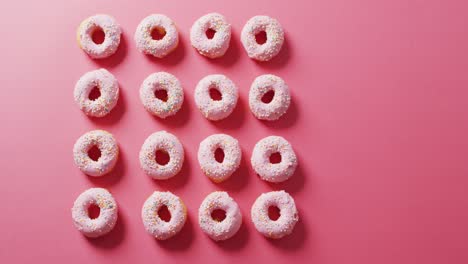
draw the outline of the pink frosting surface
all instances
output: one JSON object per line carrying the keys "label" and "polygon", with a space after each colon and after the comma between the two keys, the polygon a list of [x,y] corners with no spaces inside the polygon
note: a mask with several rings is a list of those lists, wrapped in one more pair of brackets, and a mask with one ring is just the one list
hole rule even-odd
{"label": "pink frosting surface", "polygon": [[[109,132],[102,130],[93,130],[82,135],[75,143],[73,149],[74,160],[76,165],[81,171],[90,176],[102,176],[110,172],[114,167],[117,162],[119,154],[119,148],[116,140]],[[101,153],[101,155],[97,161],[92,160],[89,156],[88,151],[94,146],[98,147]]]}
{"label": "pink frosting surface", "polygon": [[[144,203],[142,208],[141,215],[145,229],[150,234],[159,240],[165,240],[177,234],[183,227],[187,218],[186,208],[182,200],[177,196],[169,192],[163,192],[155,191]],[[158,216],[158,211],[162,206],[166,206],[170,213],[171,217],[168,222],[165,221]]]}
{"label": "pink frosting surface", "polygon": [[[76,83],[74,91],[74,97],[75,101],[83,112],[87,115],[97,117],[103,117],[110,113],[117,103],[119,96],[119,86],[116,78],[110,72],[105,69],[100,69],[85,73]],[[100,92],[100,96],[94,100],[89,99],[89,94],[96,86]]]}
{"label": "pink frosting surface", "polygon": [[[184,99],[184,92],[180,82],[175,76],[166,72],[158,72],[150,75],[142,82],[140,89],[140,100],[147,111],[161,118],[165,118],[176,114],[182,106]],[[165,90],[167,93],[167,101],[160,100],[155,95],[155,90]]]}
{"label": "pink frosting surface", "polygon": [[[205,175],[215,182],[221,182],[229,178],[239,167],[242,155],[239,143],[235,138],[225,134],[215,134],[204,139],[200,144],[198,151],[198,159],[201,169]],[[215,158],[215,152],[218,148],[222,150],[224,154],[224,158],[221,164]]]}
{"label": "pink frosting surface", "polygon": [[[236,202],[229,196],[227,192],[218,191],[210,194],[205,198],[199,208],[198,214],[199,218],[199,224],[204,233],[216,241],[226,240],[234,236],[239,229],[242,223],[242,214]],[[224,220],[218,221],[212,218],[211,213],[217,209],[225,211],[226,216]]]}
{"label": "pink frosting surface", "polygon": [[[291,234],[296,224],[299,220],[298,212],[293,198],[287,192],[283,191],[274,191],[261,194],[255,201],[251,209],[251,217],[257,231],[270,238],[277,239],[281,238],[287,235]],[[270,219],[268,211],[270,206],[276,206],[280,211],[280,217],[276,220]]]}
{"label": "pink frosting surface", "polygon": [[[181,170],[184,160],[184,150],[182,145],[175,135],[164,131],[160,131],[152,134],[146,139],[141,148],[139,156],[140,164],[141,167],[146,174],[155,179],[162,180],[168,179],[175,176]],[[156,161],[156,150],[162,150],[168,153],[170,159],[168,163],[164,165],[158,164]]]}
{"label": "pink frosting surface", "polygon": [[[290,178],[294,173],[298,164],[296,155],[290,143],[282,137],[278,136],[269,136],[258,141],[253,150],[251,158],[251,163],[254,170],[260,177],[262,179],[269,182],[282,182]],[[281,157],[281,161],[275,164],[270,162],[270,156],[275,153],[279,153]]]}
{"label": "pink frosting surface", "polygon": [[[223,119],[229,116],[233,111],[236,106],[238,99],[238,89],[232,80],[221,74],[214,74],[206,76],[199,81],[195,89],[195,103],[200,111],[207,119],[215,121]],[[215,101],[210,96],[210,89],[217,89],[221,95],[221,100]]]}
{"label": "pink frosting surface", "polygon": [[[227,21],[223,15],[216,13],[210,13],[203,16],[196,20],[192,26],[190,32],[190,40],[193,47],[201,54],[209,58],[217,58],[223,56],[226,52],[229,47],[231,36],[231,25]],[[206,36],[206,31],[210,29],[216,32],[211,40]]]}
{"label": "pink frosting surface", "polygon": [[[241,36],[241,40],[244,47],[249,57],[255,59],[259,61],[269,61],[279,53],[283,45],[284,39],[284,33],[283,29],[281,25],[276,19],[266,16],[255,16],[250,19],[246,23],[242,30]],[[255,35],[263,31],[266,33],[266,43],[262,44],[257,43]]]}
{"label": "pink frosting surface", "polygon": [[[159,14],[153,14],[144,18],[137,27],[134,37],[137,49],[141,52],[152,55],[158,58],[163,58],[177,48],[179,41],[178,31],[174,22],[170,18],[165,15]],[[152,30],[158,30],[161,32],[166,32],[162,39],[157,40],[152,38]]]}
{"label": "pink frosting surface", "polygon": [[[279,119],[282,115],[286,113],[290,105],[291,98],[288,86],[283,79],[275,75],[269,74],[266,74],[256,77],[252,84],[249,93],[249,104],[251,111],[258,119],[271,121]],[[262,102],[262,98],[268,91],[273,91],[274,95],[272,101],[268,103]]]}
{"label": "pink frosting surface", "polygon": [[[113,17],[105,14],[99,14],[90,17],[82,21],[77,30],[77,40],[79,45],[81,49],[87,53],[90,57],[96,59],[100,59],[108,57],[115,53],[120,43],[121,34],[121,30],[120,26]],[[102,30],[105,35],[104,42],[100,44],[95,43],[92,38],[93,33],[98,29]]]}
{"label": "pink frosting surface", "polygon": [[[115,226],[118,216],[118,209],[117,204],[110,192],[103,188],[92,188],[81,193],[75,201],[71,210],[72,214],[73,222],[76,228],[86,236],[94,238],[97,237],[102,236],[110,232]],[[91,205],[97,205],[100,209],[100,213],[98,217],[94,219],[89,218],[88,209]]]}

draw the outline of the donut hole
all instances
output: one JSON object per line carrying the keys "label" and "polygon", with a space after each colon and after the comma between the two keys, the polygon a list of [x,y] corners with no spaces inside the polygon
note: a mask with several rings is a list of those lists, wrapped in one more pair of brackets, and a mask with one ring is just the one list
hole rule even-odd
{"label": "donut hole", "polygon": [[270,206],[268,209],[268,215],[269,219],[274,221],[278,220],[281,215],[280,210],[277,206]]}
{"label": "donut hole", "polygon": [[98,161],[101,156],[101,150],[95,145],[91,147],[88,151],[88,155],[90,159],[94,161]]}
{"label": "donut hole", "polygon": [[219,148],[217,148],[214,153],[215,160],[219,163],[222,163],[224,160],[225,155],[223,149]]}
{"label": "donut hole", "polygon": [[105,34],[102,28],[100,27],[98,27],[94,29],[91,36],[92,40],[95,44],[99,45],[103,43],[105,39]]}
{"label": "donut hole", "polygon": [[274,152],[276,153],[272,153],[269,157],[269,159],[270,163],[275,164],[277,164],[281,162],[282,158],[280,153],[278,152]]}
{"label": "donut hole", "polygon": [[158,217],[162,220],[166,222],[169,222],[171,219],[171,214],[167,206],[166,205],[163,205],[158,209],[157,213]]}
{"label": "donut hole", "polygon": [[222,95],[220,91],[215,87],[213,87],[209,89],[210,98],[215,101],[219,101],[222,100]]}
{"label": "donut hole", "polygon": [[211,215],[212,219],[218,222],[222,222],[226,217],[226,211],[225,211],[221,209],[216,209],[212,211]]}
{"label": "donut hole", "polygon": [[160,165],[165,165],[169,163],[170,159],[170,157],[168,153],[164,150],[157,150],[155,153],[155,158],[156,162]]}
{"label": "donut hole", "polygon": [[154,94],[156,98],[164,102],[167,102],[168,98],[168,94],[166,90],[164,89],[158,89],[154,91]]}
{"label": "donut hole", "polygon": [[267,104],[271,103],[275,95],[275,94],[274,90],[270,90],[264,94],[261,98],[261,100],[263,103]]}
{"label": "donut hole", "polygon": [[267,41],[267,36],[266,32],[262,30],[263,31],[261,31],[256,34],[255,35],[255,39],[257,44],[262,45],[266,43]]}
{"label": "donut hole", "polygon": [[208,28],[205,32],[206,37],[209,39],[213,39],[216,33],[216,31],[214,29],[210,28]]}
{"label": "donut hole", "polygon": [[100,90],[98,86],[96,86],[92,88],[88,96],[88,98],[89,100],[94,101],[100,97],[101,95],[101,94]]}
{"label": "donut hole", "polygon": [[100,213],[100,208],[96,203],[95,205],[94,203],[90,205],[87,210],[87,213],[90,219],[95,219],[99,217]]}
{"label": "donut hole", "polygon": [[160,27],[154,27],[151,31],[151,36],[153,40],[160,40],[164,38],[166,34],[166,32],[164,28]]}

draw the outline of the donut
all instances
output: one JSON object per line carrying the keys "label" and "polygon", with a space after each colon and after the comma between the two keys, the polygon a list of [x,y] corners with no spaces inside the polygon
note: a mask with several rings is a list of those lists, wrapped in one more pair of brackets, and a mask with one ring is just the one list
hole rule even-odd
{"label": "donut", "polygon": [[[231,36],[231,25],[228,23],[223,15],[216,13],[210,13],[203,16],[196,20],[191,28],[190,35],[191,44],[200,54],[209,58],[217,58],[223,56],[229,47]],[[210,31],[214,33],[213,37],[209,37],[208,34]]]}
{"label": "donut", "polygon": [[[214,121],[222,120],[232,113],[238,101],[238,90],[235,84],[230,79],[223,75],[219,74],[212,75],[209,75],[200,80],[195,89],[195,101],[198,108],[207,119]],[[221,95],[221,98],[212,98],[211,93],[214,91]]]}
{"label": "donut", "polygon": [[[208,178],[217,183],[224,181],[230,177],[238,168],[240,164],[242,154],[241,153],[241,149],[238,141],[234,138],[225,134],[214,134],[203,140],[200,144],[198,152],[198,159],[201,169]],[[216,151],[220,151],[225,155],[219,162],[215,155]]]}
{"label": "donut", "polygon": [[[85,73],[77,82],[74,91],[74,99],[80,108],[86,115],[96,117],[102,117],[108,114],[116,106],[119,96],[119,86],[116,78],[111,73],[104,69],[100,69]],[[96,98],[90,98],[90,94],[94,89],[98,89],[100,95]]]}
{"label": "donut", "polygon": [[[253,168],[260,178],[266,181],[275,183],[282,182],[288,179],[293,175],[298,163],[295,153],[290,143],[282,137],[278,136],[270,136],[260,140],[255,146],[252,153],[251,162]],[[272,160],[276,156],[281,160]]]}
{"label": "donut", "polygon": [[[134,37],[137,49],[144,54],[149,54],[159,58],[163,58],[177,48],[179,41],[178,31],[173,21],[168,17],[162,14],[152,14],[143,19],[137,27]],[[158,39],[153,38],[151,34],[156,30],[162,38]]]}
{"label": "donut", "polygon": [[[156,191],[144,202],[141,214],[144,226],[147,232],[159,240],[165,240],[177,234],[183,227],[186,221],[187,215],[187,210],[182,200],[177,196],[169,192],[160,192]],[[159,211],[163,206],[167,207],[170,214],[170,218],[167,222],[159,216]]]}
{"label": "donut", "polygon": [[[243,28],[241,34],[241,41],[249,57],[259,61],[268,61],[277,55],[283,46],[284,40],[284,32],[282,27],[276,19],[266,16],[255,16],[249,19]],[[256,35],[262,32],[265,32],[266,36],[266,42],[262,44],[259,44],[256,39]]]}
{"label": "donut", "polygon": [[[152,114],[164,119],[177,113],[180,109],[184,100],[184,93],[181,85],[178,79],[173,75],[166,72],[158,72],[150,75],[144,80],[140,88],[140,99],[145,109]],[[161,90],[163,90],[168,97],[161,99],[155,96],[155,92]]]}
{"label": "donut", "polygon": [[[251,209],[251,218],[257,231],[269,238],[278,239],[283,237],[292,233],[295,225],[299,219],[298,212],[293,198],[285,191],[271,191],[273,192],[264,193],[259,196],[254,203]],[[271,207],[279,209],[279,218],[275,220],[271,219],[269,215],[269,208]]]}
{"label": "donut", "polygon": [[[257,77],[252,84],[249,93],[249,104],[251,111],[256,118],[263,120],[273,121],[279,119],[282,115],[286,113],[290,105],[291,98],[288,86],[280,77],[270,74],[266,74]],[[267,96],[270,94],[274,95],[272,96],[271,101],[267,101]]]}
{"label": "donut", "polygon": [[[119,154],[119,148],[115,139],[109,132],[102,130],[93,130],[82,135],[76,142],[73,149],[74,159],[75,163],[82,172],[90,176],[96,176],[94,177],[102,176],[110,172],[114,167],[117,161]],[[90,156],[89,151],[94,148],[99,148],[100,155],[97,160],[93,160]]]}
{"label": "donut", "polygon": [[[152,134],[146,139],[139,153],[140,165],[144,172],[151,177],[155,179],[162,180],[168,179],[176,175],[181,170],[184,160],[184,150],[182,145],[179,141],[176,136],[165,131],[160,131]],[[163,155],[167,155],[169,157],[169,161],[165,164],[159,164],[157,161],[157,152],[159,152]]]}
{"label": "donut", "polygon": [[[76,228],[87,237],[93,238],[102,236],[110,232],[115,226],[118,216],[118,207],[116,202],[110,192],[103,188],[90,188],[79,195],[71,209],[73,222]],[[89,208],[94,205],[94,206],[98,206],[100,210],[97,218],[92,219],[88,212]]]}
{"label": "donut", "polygon": [[[108,57],[115,53],[120,43],[121,34],[121,30],[120,26],[114,18],[108,15],[104,14],[99,14],[90,17],[82,21],[78,28],[77,33],[77,39],[79,47],[88,54],[91,58],[95,59],[99,59]],[[100,44],[95,43],[93,40],[93,34],[98,31],[102,31],[104,34],[104,41]]]}
{"label": "donut", "polygon": [[[208,195],[203,201],[199,209],[199,224],[202,231],[215,241],[219,241],[228,239],[235,235],[239,229],[242,223],[242,215],[238,205],[228,194],[227,192],[217,191]],[[213,217],[213,211],[220,210],[224,212],[225,216],[225,219],[218,219]]]}

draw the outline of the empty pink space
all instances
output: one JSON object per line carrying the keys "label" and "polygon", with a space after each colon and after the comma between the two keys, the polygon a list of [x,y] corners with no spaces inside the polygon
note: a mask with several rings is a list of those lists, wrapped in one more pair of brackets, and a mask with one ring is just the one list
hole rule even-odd
{"label": "empty pink space", "polygon": [[[182,263],[357,263],[468,263],[468,25],[466,1],[418,0],[377,1],[373,0],[255,1],[130,1],[50,0],[46,1],[4,1],[0,6],[0,166],[1,172],[0,195],[0,263]],[[113,194],[119,206],[119,219],[112,233],[97,239],[87,239],[74,228],[70,210],[76,197],[89,187],[105,187]],[[296,199],[300,219],[293,233],[281,240],[268,240],[256,231],[250,217],[251,206],[260,193],[283,189]],[[138,153],[146,137],[159,130],[165,130],[177,136],[185,147],[185,162],[179,175],[165,182],[152,180],[139,168]],[[157,241],[145,232],[141,218],[142,203],[155,190],[170,191],[182,198],[188,207],[188,220],[181,233],[167,241]],[[114,172],[101,178],[87,177],[73,163],[72,146],[79,136],[92,129],[105,129],[112,133],[119,143],[121,155]],[[251,152],[257,140],[270,135],[282,136],[292,143],[300,163],[294,175],[283,184],[269,184],[258,179],[250,165]],[[121,96],[115,109],[105,118],[89,118],[79,110],[73,99],[74,84],[84,72],[107,68],[119,80]],[[232,239],[217,243],[206,236],[198,227],[198,207],[206,195],[215,190],[227,191],[239,203],[243,216],[242,228]],[[227,182],[215,184],[202,174],[196,158],[199,142],[213,133],[225,133],[239,139],[243,156],[239,170]],[[78,48],[75,36],[77,26],[85,17],[104,12],[115,17],[123,29],[122,42],[116,54],[106,60],[92,60]],[[241,98],[232,115],[219,123],[206,120],[197,109],[193,97],[196,84],[204,75],[223,73],[237,84]],[[179,113],[165,120],[152,117],[143,107],[139,98],[139,87],[148,74],[164,70],[178,77],[185,92],[185,101]],[[291,88],[292,104],[288,112],[277,122],[258,121],[250,112],[248,105],[249,87],[256,76],[268,73],[281,76]],[[277,18],[285,29],[286,42],[278,56],[269,62],[259,63],[249,59],[240,42],[240,33],[245,22],[254,15],[268,15]],[[164,59],[155,59],[136,51],[133,35],[140,20],[152,13],[166,14],[176,22],[180,35],[180,46]],[[190,46],[189,31],[194,20],[210,12],[220,12],[232,25],[232,39],[229,49],[223,58],[211,60],[200,55]]]}

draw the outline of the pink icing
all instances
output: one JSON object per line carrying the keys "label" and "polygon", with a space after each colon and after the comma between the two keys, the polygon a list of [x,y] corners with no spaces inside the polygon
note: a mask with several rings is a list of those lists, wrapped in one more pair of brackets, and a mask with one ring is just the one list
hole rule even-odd
{"label": "pink icing", "polygon": [[[231,25],[226,21],[225,17],[220,14],[216,13],[210,13],[203,16],[196,21],[193,25],[190,32],[190,38],[192,46],[201,54],[207,57],[211,58],[215,58],[223,56],[229,47],[231,36]],[[209,39],[206,35],[206,31],[210,29],[216,31],[212,39]]]}
{"label": "pink icing", "polygon": [[[249,104],[251,111],[258,119],[271,121],[279,119],[282,115],[286,113],[290,105],[291,98],[288,86],[280,77],[270,74],[266,74],[257,77],[252,84],[249,93]],[[269,91],[274,91],[274,96],[271,102],[265,104],[262,100],[262,97]]]}
{"label": "pink icing", "polygon": [[[136,30],[134,37],[136,44],[137,49],[141,52],[152,55],[159,58],[163,58],[177,48],[179,42],[179,38],[177,29],[175,23],[168,17],[164,15],[160,14],[152,14],[141,21]],[[152,38],[152,30],[164,30],[165,34],[163,38],[158,40]]]}
{"label": "pink icing", "polygon": [[[284,41],[284,32],[281,25],[276,19],[266,16],[255,16],[249,19],[242,30],[241,37],[241,41],[249,57],[255,59],[259,61],[267,61],[271,59],[277,55],[281,49]],[[266,43],[262,44],[257,43],[255,35],[263,31],[266,33],[267,38]]]}

